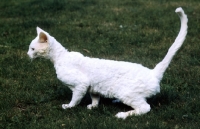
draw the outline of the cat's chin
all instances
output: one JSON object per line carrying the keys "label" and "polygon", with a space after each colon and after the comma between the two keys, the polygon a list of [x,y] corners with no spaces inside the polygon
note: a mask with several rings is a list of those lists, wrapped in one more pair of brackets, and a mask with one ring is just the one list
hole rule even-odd
{"label": "cat's chin", "polygon": [[28,55],[28,57],[31,61],[32,63],[33,59],[34,61],[36,57],[31,57],[33,56]]}
{"label": "cat's chin", "polygon": [[29,56],[28,57],[32,63],[32,61],[36,58],[33,58]]}

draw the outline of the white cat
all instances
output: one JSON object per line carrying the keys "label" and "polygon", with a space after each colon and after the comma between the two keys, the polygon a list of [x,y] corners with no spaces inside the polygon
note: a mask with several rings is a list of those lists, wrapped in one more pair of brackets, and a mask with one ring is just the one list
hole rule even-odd
{"label": "white cat", "polygon": [[71,89],[73,93],[71,101],[69,104],[63,104],[62,107],[64,109],[73,107],[77,105],[88,91],[91,95],[92,103],[87,106],[88,110],[98,106],[99,100],[99,95],[110,98],[116,98],[125,104],[131,106],[133,110],[126,112],[118,112],[115,117],[124,119],[129,116],[134,115],[140,115],[146,113],[150,111],[150,105],[146,102],[146,98],[156,94],[156,93],[160,92],[160,86],[159,84],[163,76],[163,74],[171,61],[176,52],[181,46],[185,39],[187,32],[187,23],[188,19],[181,7],[177,8],[175,12],[179,15],[181,22],[181,28],[179,33],[174,43],[169,49],[167,54],[161,62],[157,64],[154,69],[149,69],[139,64],[120,61],[107,60],[95,58],[85,57],[81,53],[75,52],[70,52],[63,47],[56,39],[43,30],[37,27],[37,37],[33,39],[29,47],[28,53],[27,53],[30,58],[33,59],[37,57],[43,57],[51,60],[56,70],[57,78]]}

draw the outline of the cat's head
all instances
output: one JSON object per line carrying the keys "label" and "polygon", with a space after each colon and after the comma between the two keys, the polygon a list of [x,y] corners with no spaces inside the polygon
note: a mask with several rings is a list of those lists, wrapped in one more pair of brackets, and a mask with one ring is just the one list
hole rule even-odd
{"label": "cat's head", "polygon": [[50,47],[50,45],[52,38],[48,33],[41,29],[41,28],[38,27],[36,28],[37,32],[37,37],[34,39],[32,41],[29,46],[29,49],[27,53],[30,58],[33,59],[39,57],[41,57],[48,58]]}

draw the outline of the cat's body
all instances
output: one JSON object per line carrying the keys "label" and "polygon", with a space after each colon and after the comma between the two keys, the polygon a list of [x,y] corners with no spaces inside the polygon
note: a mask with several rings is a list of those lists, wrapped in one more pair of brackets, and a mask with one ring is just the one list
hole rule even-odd
{"label": "cat's body", "polygon": [[127,112],[121,112],[116,115],[116,117],[125,119],[127,116],[136,115],[140,115],[146,113],[150,111],[150,105],[146,102],[146,98],[156,94],[156,93],[160,92],[160,86],[159,84],[165,71],[176,52],[181,46],[184,40],[187,33],[187,17],[184,12],[181,8],[177,8],[176,12],[180,15],[181,23],[181,29],[174,43],[170,48],[167,54],[163,60],[159,63],[158,63],[154,69],[149,69],[139,64],[120,61],[106,60],[102,59],[85,57],[81,54],[77,52],[71,52],[67,51],[64,47],[51,36],[46,32],[37,27],[38,36],[34,39],[30,45],[29,49],[28,54],[30,58],[43,57],[49,59],[53,62],[56,72],[58,79],[65,84],[67,84],[73,93],[71,102],[68,104],[63,104],[62,106],[64,109],[73,107],[77,105],[88,91],[91,94],[92,104],[88,105],[88,109],[98,106],[99,100],[99,95],[110,98],[116,98],[125,104],[130,106],[135,109]]}

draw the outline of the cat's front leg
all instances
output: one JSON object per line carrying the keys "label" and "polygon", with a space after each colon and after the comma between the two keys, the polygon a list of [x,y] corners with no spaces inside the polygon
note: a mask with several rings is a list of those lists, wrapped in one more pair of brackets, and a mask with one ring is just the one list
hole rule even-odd
{"label": "cat's front leg", "polygon": [[[79,90],[75,89],[73,91],[72,98],[69,104],[62,104],[62,108],[64,109],[71,108],[79,104],[82,98],[83,98],[87,91],[87,88],[79,88]],[[80,90],[81,89],[83,90]]]}
{"label": "cat's front leg", "polygon": [[101,97],[97,94],[90,93],[91,99],[92,99],[92,103],[88,105],[87,104],[87,109],[91,109],[97,107],[98,107],[99,102],[100,98]]}

